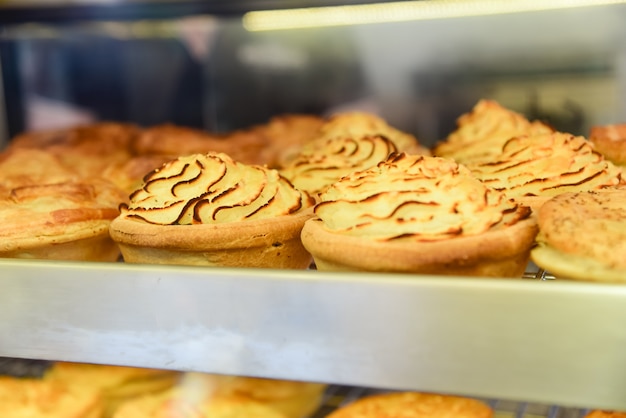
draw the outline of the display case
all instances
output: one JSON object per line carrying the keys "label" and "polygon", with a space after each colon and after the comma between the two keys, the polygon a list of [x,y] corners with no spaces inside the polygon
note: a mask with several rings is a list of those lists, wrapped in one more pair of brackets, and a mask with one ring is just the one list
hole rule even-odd
{"label": "display case", "polygon": [[[456,118],[485,96],[570,133],[586,135],[592,125],[626,120],[626,6],[617,2],[483,2],[407,1],[383,3],[342,1],[207,1],[31,3],[0,4],[4,145],[19,132],[99,120],[127,121],[146,126],[169,122],[219,132],[248,127],[285,112],[327,114],[346,109],[361,109],[382,115],[392,125],[414,134],[429,147],[453,129]],[[0,356],[25,359],[66,360],[326,382],[333,385],[331,393],[348,400],[372,390],[421,390],[479,397],[513,416],[580,416],[589,408],[626,409],[626,286],[556,280],[531,264],[522,280],[408,275],[181,267],[29,260],[0,260]]]}

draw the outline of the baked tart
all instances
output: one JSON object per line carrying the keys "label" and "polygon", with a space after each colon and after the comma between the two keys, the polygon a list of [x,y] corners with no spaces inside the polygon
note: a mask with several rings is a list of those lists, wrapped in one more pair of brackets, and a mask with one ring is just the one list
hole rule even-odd
{"label": "baked tart", "polygon": [[530,121],[523,115],[501,106],[497,101],[483,99],[478,102],[471,111],[460,116],[457,120],[457,128],[434,147],[432,154],[440,157],[451,158],[462,163],[478,160],[489,160],[498,156],[505,142],[513,137],[524,135],[548,134],[554,129],[539,121]]}
{"label": "baked tart", "polygon": [[8,189],[0,198],[0,257],[36,259],[50,259],[92,261],[116,261],[120,254],[118,247],[110,237],[108,231],[111,221],[119,215],[118,205],[126,199],[125,194],[112,184],[103,180],[92,179],[89,183],[80,180],[38,185],[25,185]]}
{"label": "baked tart", "polygon": [[310,265],[311,257],[301,244],[299,237],[304,222],[312,216],[313,199],[306,193],[296,189],[275,170],[236,162],[224,153],[208,153],[182,157],[167,163],[148,174],[142,187],[131,194],[129,203],[121,206],[121,215],[111,223],[110,233],[121,249],[125,262],[141,263],[218,266],[223,267],[304,268]]}
{"label": "baked tart", "polygon": [[0,376],[0,416],[4,418],[18,417],[39,418],[101,418],[103,411],[102,399],[97,391],[88,388],[65,384],[61,382],[55,382],[34,378],[20,378],[5,376]]}
{"label": "baked tart", "polygon": [[547,201],[541,208],[538,214],[539,232],[537,236],[537,245],[530,254],[534,262],[559,278],[589,281],[626,283],[626,187],[590,192],[568,193],[557,196]]}
{"label": "baked tart", "polygon": [[602,125],[593,126],[590,131],[589,139],[594,145],[597,151],[614,164],[624,168],[626,167],[626,123],[600,126]]}
{"label": "baked tart", "polygon": [[334,411],[326,418],[459,418],[492,418],[493,410],[486,404],[477,400],[458,396],[413,392],[393,392],[367,396],[359,399]]}
{"label": "baked tart", "polygon": [[596,190],[623,184],[622,171],[596,151],[591,143],[583,137],[561,132],[554,132],[548,134],[514,137],[505,142],[500,153],[489,160],[476,161],[466,164],[473,174],[490,187],[502,191],[511,197],[538,210],[545,201],[561,193]]}
{"label": "baked tart", "polygon": [[43,380],[74,387],[85,388],[98,393],[102,400],[103,408],[102,418],[109,418],[113,416],[115,410],[125,402],[138,397],[162,392],[175,386],[181,377],[181,372],[156,369],[133,367],[67,362],[55,362],[46,372]]}
{"label": "baked tart", "polygon": [[395,154],[371,169],[349,175],[332,185],[320,196],[321,202],[314,207],[317,218],[307,221],[301,235],[304,246],[312,253],[318,270],[338,270],[509,277],[520,277],[524,272],[537,230],[536,220],[532,217],[530,208],[510,200],[502,193],[488,187],[475,178],[468,169],[451,160],[434,157]]}

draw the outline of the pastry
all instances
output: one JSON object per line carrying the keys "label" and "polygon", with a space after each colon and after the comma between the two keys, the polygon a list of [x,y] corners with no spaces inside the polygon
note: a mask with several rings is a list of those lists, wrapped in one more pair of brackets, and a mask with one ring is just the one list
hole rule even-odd
{"label": "pastry", "polygon": [[547,134],[515,137],[506,141],[498,155],[489,160],[474,161],[467,164],[473,174],[489,186],[502,191],[509,196],[538,210],[545,201],[554,196],[565,192],[595,190],[618,185],[624,182],[621,170],[602,157],[584,137],[558,132]]}
{"label": "pastry", "polygon": [[103,409],[102,401],[98,392],[88,388],[68,385],[61,383],[32,378],[19,378],[4,376],[0,376],[0,417],[5,418],[101,418]]}
{"label": "pastry", "polygon": [[442,141],[434,147],[432,154],[440,157],[451,158],[462,163],[478,160],[489,161],[498,155],[506,141],[513,137],[524,135],[548,134],[554,130],[540,121],[530,121],[520,114],[512,111],[491,100],[480,100],[474,107],[471,112],[461,115],[457,120],[457,128]]}
{"label": "pastry", "polygon": [[469,398],[447,395],[432,394],[415,392],[394,392],[367,396],[357,400],[332,412],[327,418],[453,418],[489,418],[493,416],[493,411],[489,406],[482,402]]}
{"label": "pastry", "polygon": [[188,392],[178,389],[158,395],[142,397],[121,406],[112,418],[287,418],[276,410],[247,398],[237,397],[206,397],[202,394],[194,391]]}
{"label": "pastry", "polygon": [[543,205],[538,214],[538,220],[540,231],[537,237],[537,247],[532,250],[531,257],[536,264],[558,277],[578,280],[626,283],[626,187],[592,192],[566,193],[549,200]]}
{"label": "pastry", "polygon": [[319,133],[320,129],[324,122],[322,118],[314,115],[300,114],[283,114],[271,118],[269,122],[252,128],[254,132],[260,135],[264,138],[263,142],[267,144],[263,150],[261,156],[262,163],[271,168],[280,168],[285,166],[293,159],[297,156],[302,147],[315,138]]}
{"label": "pastry", "polygon": [[295,188],[275,170],[239,163],[222,153],[210,153],[182,157],[167,163],[146,176],[144,185],[130,195],[130,204],[121,206],[121,215],[111,223],[110,233],[121,249],[125,261],[139,263],[221,266],[227,267],[304,268],[309,266],[311,257],[302,246],[299,236],[303,223],[312,216],[313,198]]}
{"label": "pastry", "polygon": [[594,410],[584,416],[586,417],[584,418],[626,418],[626,412],[611,411],[601,410]]}
{"label": "pastry", "polygon": [[331,186],[320,196],[321,202],[316,205],[315,212],[318,218],[307,221],[301,235],[304,246],[313,256],[319,270],[341,270],[508,277],[522,277],[537,230],[536,222],[529,208],[506,198],[504,194],[486,186],[473,176],[468,169],[451,160],[434,157],[400,154],[393,155],[373,168],[346,176]]}
{"label": "pastry", "polygon": [[336,115],[321,127],[319,136],[305,145],[298,154],[280,172],[297,187],[315,196],[322,192],[329,186],[344,176],[354,172],[364,170],[373,166],[386,159],[390,154],[398,152],[406,152],[412,154],[428,154],[427,150],[420,146],[416,138],[393,128],[388,125],[380,118],[373,115],[361,113],[348,113]]}
{"label": "pastry", "polygon": [[602,126],[593,126],[590,131],[589,139],[594,145],[597,151],[603,155],[606,159],[619,166],[626,167],[626,123],[624,124],[617,124]]}
{"label": "pastry", "polygon": [[28,185],[6,189],[0,197],[0,257],[15,258],[26,258],[92,261],[116,261],[119,257],[119,249],[110,237],[108,231],[111,220],[119,215],[118,205],[126,198],[125,194],[112,184],[102,180],[94,179],[87,183],[79,180],[39,185]]}
{"label": "pastry", "polygon": [[103,418],[109,418],[121,404],[138,397],[158,393],[174,387],[182,373],[164,370],[132,367],[63,362],[55,362],[45,374],[44,379],[49,382],[59,383],[67,386],[90,389],[99,393],[103,403]]}
{"label": "pastry", "polygon": [[12,139],[9,149],[22,148],[44,150],[56,156],[65,164],[86,178],[99,177],[104,169],[111,164],[121,163],[131,157],[132,153],[131,147],[140,131],[138,127],[131,124],[108,122],[99,122],[94,124],[79,126],[56,130],[24,133]]}
{"label": "pastry", "polygon": [[287,418],[300,418],[307,417],[319,407],[327,385],[323,384],[285,380],[247,377],[196,373],[187,373],[181,384],[183,386],[206,387],[207,393],[211,392],[217,396],[233,396],[247,398],[277,410]]}
{"label": "pastry", "polygon": [[327,139],[344,137],[351,138],[380,135],[385,137],[394,143],[399,152],[404,152],[410,154],[429,155],[430,151],[421,145],[415,136],[399,130],[391,126],[382,118],[376,115],[370,113],[353,111],[355,112],[344,112],[333,115],[320,128],[319,137]]}

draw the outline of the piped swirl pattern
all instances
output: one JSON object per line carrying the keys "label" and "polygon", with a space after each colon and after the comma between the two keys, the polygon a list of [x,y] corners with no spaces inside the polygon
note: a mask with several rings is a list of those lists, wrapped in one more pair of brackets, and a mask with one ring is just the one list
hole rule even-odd
{"label": "piped swirl pattern", "polygon": [[314,202],[307,193],[294,188],[292,184],[275,170],[259,166],[242,164],[231,159],[228,155],[221,153],[208,153],[182,157],[165,164],[147,175],[141,188],[130,195],[130,204],[121,206],[122,216],[144,222],[162,225],[210,224],[269,218],[291,214],[312,206]]}
{"label": "piped swirl pattern", "polygon": [[389,158],[370,169],[349,175],[332,185],[320,196],[322,201],[315,207],[315,212],[329,231],[381,241],[436,241],[461,236],[477,235],[492,229],[509,226],[530,216],[530,209],[507,199],[504,194],[486,186],[473,176],[467,168],[451,160],[441,158],[401,154],[393,154]]}
{"label": "piped swirl pattern", "polygon": [[533,196],[552,196],[572,191],[594,190],[617,185],[623,181],[621,169],[604,159],[602,155],[595,151],[593,145],[583,137],[558,132],[548,134],[529,136],[523,136],[512,138],[505,143],[500,154],[494,160],[471,163],[467,165],[476,176],[489,186],[506,192],[510,197]]}

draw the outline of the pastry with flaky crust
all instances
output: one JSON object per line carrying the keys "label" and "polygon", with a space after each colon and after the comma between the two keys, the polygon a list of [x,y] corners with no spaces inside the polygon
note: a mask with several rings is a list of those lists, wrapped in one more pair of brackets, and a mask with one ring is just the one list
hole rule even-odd
{"label": "pastry with flaky crust", "polygon": [[440,157],[451,158],[462,163],[478,160],[489,160],[498,155],[506,141],[513,137],[524,135],[548,134],[554,130],[550,127],[538,121],[530,121],[520,114],[512,111],[491,100],[480,100],[474,107],[471,112],[461,115],[457,120],[457,129],[434,147],[432,154]]}
{"label": "pastry with flaky crust", "polygon": [[557,277],[589,281],[616,282],[626,283],[626,188],[616,188],[593,192],[566,193],[555,197],[544,204],[537,215],[540,231],[537,237],[537,245],[530,254],[534,262]]}
{"label": "pastry with flaky crust", "polygon": [[603,126],[592,126],[589,136],[589,139],[594,145],[597,151],[603,155],[607,159],[613,163],[626,169],[626,123],[622,124],[615,124]]}
{"label": "pastry with flaky crust", "polygon": [[458,396],[411,392],[397,392],[366,396],[338,409],[329,415],[328,418],[456,418],[490,418],[494,415],[492,409],[484,403],[473,399]]}
{"label": "pastry with flaky crust", "polygon": [[101,418],[103,410],[102,400],[99,393],[88,388],[69,385],[58,382],[29,378],[17,378],[5,376],[0,376],[0,416],[6,418]]}
{"label": "pastry with flaky crust", "polygon": [[403,152],[411,154],[428,154],[428,150],[420,146],[416,138],[387,125],[385,121],[374,115],[354,112],[336,115],[321,127],[319,136],[305,145],[298,154],[281,171],[296,187],[313,195],[317,195],[343,176],[372,167],[384,160],[392,153]]}
{"label": "pastry with flaky crust", "polygon": [[225,154],[210,153],[182,157],[167,163],[146,176],[144,184],[130,196],[130,204],[121,206],[121,215],[111,223],[110,234],[120,247],[125,261],[140,263],[199,265],[228,267],[307,268],[312,259],[300,242],[299,236],[303,223],[312,216],[313,199],[307,194],[296,189],[276,171],[260,166],[246,165],[235,161]]}
{"label": "pastry with flaky crust", "polygon": [[307,220],[301,236],[304,245],[313,254],[318,270],[345,270],[508,277],[520,277],[525,269],[537,229],[529,208],[506,198],[503,193],[491,189],[472,176],[468,169],[451,160],[440,158],[400,154],[391,156],[385,161],[370,169],[344,177],[325,191],[315,209],[318,219]]}
{"label": "pastry with flaky crust", "polygon": [[140,129],[136,125],[111,122],[99,122],[97,123],[47,131],[27,132],[12,139],[8,149],[35,149],[44,150],[56,156],[65,164],[85,177],[99,177],[104,169],[111,164],[121,163],[132,156],[132,144],[140,133]]}
{"label": "pastry with flaky crust", "polygon": [[143,396],[162,392],[175,386],[181,377],[181,373],[173,371],[145,368],[66,362],[55,362],[45,373],[44,380],[75,387],[85,388],[98,393],[102,399],[103,407],[102,418],[109,418],[120,405],[139,396]]}
{"label": "pastry with flaky crust", "polygon": [[0,257],[96,261],[116,261],[119,257],[119,249],[109,236],[108,230],[111,220],[119,215],[118,205],[126,198],[124,193],[112,184],[102,180],[94,179],[88,183],[81,181],[67,181],[59,183],[20,186],[9,189],[0,199]]}
{"label": "pastry with flaky crust", "polygon": [[515,137],[506,141],[498,155],[489,160],[474,161],[467,164],[473,174],[490,187],[500,190],[513,198],[538,210],[545,201],[556,195],[567,192],[595,190],[616,186],[624,182],[621,170],[593,149],[593,145],[583,137],[559,132],[547,134]]}

